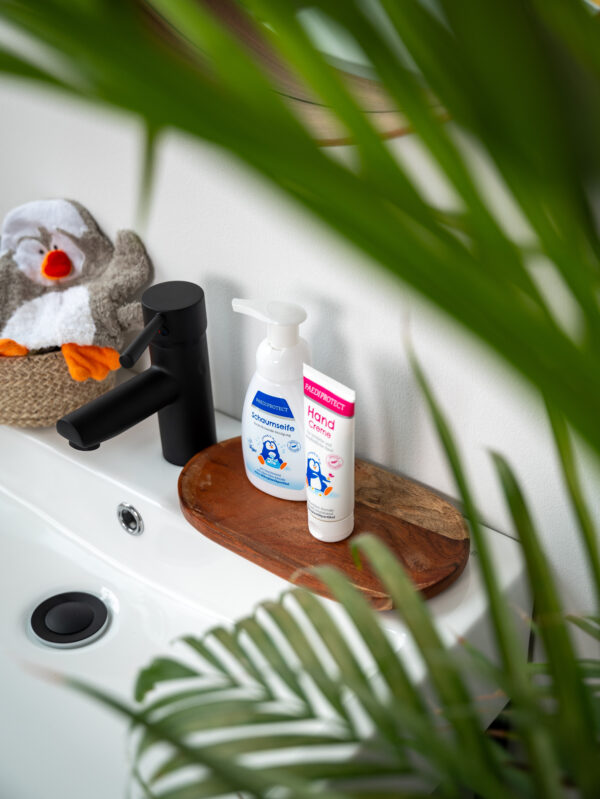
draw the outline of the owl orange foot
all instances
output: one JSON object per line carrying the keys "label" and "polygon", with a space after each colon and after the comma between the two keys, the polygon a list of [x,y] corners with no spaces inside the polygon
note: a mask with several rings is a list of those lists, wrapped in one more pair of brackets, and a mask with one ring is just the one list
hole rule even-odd
{"label": "owl orange foot", "polygon": [[76,381],[81,382],[89,378],[99,381],[105,379],[108,373],[119,368],[119,354],[114,348],[91,346],[82,346],[71,343],[61,345],[61,350],[71,376]]}
{"label": "owl orange foot", "polygon": [[5,339],[0,339],[0,356],[9,357],[13,357],[26,355],[29,350],[11,339],[3,338]]}

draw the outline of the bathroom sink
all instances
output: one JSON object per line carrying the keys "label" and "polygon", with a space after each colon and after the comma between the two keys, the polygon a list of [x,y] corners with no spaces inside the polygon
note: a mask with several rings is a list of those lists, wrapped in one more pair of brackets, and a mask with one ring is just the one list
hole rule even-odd
{"label": "bathroom sink", "polygon": [[[12,799],[118,799],[125,794],[128,776],[126,723],[100,706],[64,687],[41,680],[37,667],[76,676],[131,701],[136,671],[158,654],[180,655],[175,639],[186,633],[200,634],[212,626],[244,616],[261,600],[277,597],[290,584],[201,536],[183,519],[177,502],[177,481],[181,469],[162,460],[155,419],[149,419],[91,452],[75,452],[51,429],[28,432],[0,426],[0,446],[3,456],[0,471],[0,671],[1,713],[0,728],[0,796]],[[108,624],[91,643],[61,650],[41,642],[29,628],[29,617],[44,599],[66,592],[85,592],[102,599],[108,609]],[[485,598],[474,553],[457,583],[429,603],[441,632],[453,646],[462,635],[493,658]],[[504,535],[486,530],[498,569],[501,588],[518,614],[530,611],[519,544]],[[400,623],[389,613],[381,616],[416,680],[423,679],[422,667]],[[134,508],[143,519],[143,534],[133,535],[122,527],[116,511],[123,502]],[[239,422],[217,414],[219,440],[239,434]],[[486,721],[491,721],[502,707],[502,699],[485,706]],[[344,623],[343,614],[335,603],[323,600]],[[527,648],[527,624],[522,624],[523,658]],[[122,517],[135,533],[134,513]]]}

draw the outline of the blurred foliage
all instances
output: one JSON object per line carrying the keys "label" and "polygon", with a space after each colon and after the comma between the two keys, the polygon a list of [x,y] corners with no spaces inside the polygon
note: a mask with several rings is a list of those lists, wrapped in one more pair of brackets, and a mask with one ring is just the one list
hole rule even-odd
{"label": "blurred foliage", "polygon": [[[582,3],[572,0],[444,0],[422,4],[419,0],[303,3],[251,0],[236,8],[236,21],[275,55],[261,60],[224,21],[230,1],[150,0],[141,3],[110,0],[0,0],[0,18],[33,39],[32,47],[1,45],[0,70],[133,112],[145,120],[153,144],[165,128],[175,128],[213,143],[244,161],[373,259],[430,299],[495,349],[539,389],[593,447],[600,452],[600,316],[598,306],[599,244],[597,224],[600,147],[600,55],[598,21]],[[363,113],[341,76],[312,45],[295,12],[310,5],[348,33],[370,61],[377,78],[408,121],[457,199],[452,208],[433,206],[373,126],[375,116]],[[292,70],[317,102],[327,107],[355,143],[356,163],[343,165],[318,146],[283,95],[273,90],[272,65],[277,58]],[[529,232],[518,242],[490,207],[472,156],[474,148],[492,165]],[[531,269],[541,258],[572,299],[572,324],[566,325],[548,301],[547,292]],[[441,124],[431,95],[451,114],[452,125]]]}
{"label": "blurred foliage", "polygon": [[[373,535],[354,536],[351,545],[360,558],[367,558],[397,609],[383,616],[374,611],[344,575],[325,565],[314,570],[343,607],[354,632],[330,611],[330,605],[303,589],[291,589],[276,601],[262,602],[255,612],[229,627],[215,627],[200,637],[186,636],[178,646],[187,652],[157,658],[137,675],[135,708],[79,681],[70,684],[116,710],[132,722],[135,733],[132,774],[143,795],[163,799],[196,799],[241,793],[253,796],[323,797],[327,799],[378,799],[435,795],[442,797],[597,797],[600,793],[600,659],[579,659],[567,628],[572,622],[593,639],[600,640],[600,615],[565,618],[555,584],[518,483],[505,460],[495,453],[492,457],[523,550],[529,584],[535,587],[536,629],[548,657],[546,663],[528,663],[523,645],[529,622],[499,586],[489,540],[473,514],[471,532],[489,602],[494,660],[462,641],[450,640],[439,633],[428,609],[393,554]],[[413,364],[467,511],[474,511],[472,496],[453,435],[417,363]],[[553,411],[554,425],[561,430],[561,459],[573,491],[579,518],[589,519],[571,462],[563,456],[571,447],[561,418]],[[408,669],[403,652],[413,647],[426,667],[427,680],[417,684]],[[408,632],[412,647],[388,634],[393,615]],[[598,559],[597,538],[588,538],[585,521],[580,535],[590,557]],[[501,724],[486,730],[491,711],[506,703]],[[487,686],[483,696],[473,686]]]}
{"label": "blurred foliage", "polygon": [[[311,3],[352,38],[456,198],[451,208],[432,203],[379,134],[372,114],[364,113],[345,79],[313,45],[297,14],[307,3],[249,0],[236,8],[236,18],[274,57],[260,59],[223,13],[231,4],[194,0],[41,0],[26,2],[0,0],[0,18],[30,39],[12,46],[8,35],[0,47],[0,71],[139,115],[148,129],[144,194],[149,192],[153,156],[162,131],[173,128],[219,146],[244,162],[379,264],[439,306],[492,347],[543,393],[599,601],[600,569],[597,532],[585,504],[574,462],[569,424],[600,453],[599,175],[600,155],[600,36],[597,17],[576,0],[420,0]],[[521,490],[508,464],[498,454],[492,457],[523,549],[537,608],[536,625],[548,663],[527,665],[519,648],[517,628],[499,587],[454,440],[420,369],[414,365],[444,444],[471,527],[487,591],[498,656],[494,664],[465,645],[468,667],[443,644],[426,608],[398,565],[374,538],[361,537],[353,544],[379,573],[426,664],[433,699],[418,692],[371,610],[342,577],[326,568],[319,573],[345,607],[378,670],[369,676],[324,606],[306,591],[296,591],[232,626],[186,642],[198,659],[195,667],[165,657],[140,674],[135,710],[89,686],[76,685],[130,718],[141,731],[134,771],[146,795],[185,799],[238,791],[264,797],[277,785],[284,796],[358,797],[423,795],[435,787],[439,796],[459,797],[468,789],[483,797],[600,797],[599,698],[600,661],[576,658],[567,626],[573,623],[594,639],[600,638],[600,616],[566,619]],[[276,84],[272,63],[283,63],[317,103],[325,105],[355,146],[353,163],[341,163],[322,149]],[[485,732],[466,677],[479,670],[509,702],[509,747]],[[490,205],[477,160],[487,161],[520,216],[525,233],[516,235]],[[302,749],[308,756],[291,764],[257,767],[256,753]],[[572,310],[569,321],[547,294],[550,277],[562,283]],[[148,768],[144,761],[159,741],[167,742],[167,756]],[[438,106],[445,108],[452,123],[441,124]],[[336,668],[324,666],[322,648]],[[219,729],[220,739],[201,738]],[[178,776],[177,788],[163,781]],[[315,746],[327,752],[312,758]]]}

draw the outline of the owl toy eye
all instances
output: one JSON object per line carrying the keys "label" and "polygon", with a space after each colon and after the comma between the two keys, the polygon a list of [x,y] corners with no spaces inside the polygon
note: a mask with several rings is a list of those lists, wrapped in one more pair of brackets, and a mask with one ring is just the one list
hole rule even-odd
{"label": "owl toy eye", "polygon": [[30,279],[37,283],[39,279],[40,267],[47,250],[39,239],[31,238],[23,238],[18,243],[15,249],[13,258],[18,269]]}

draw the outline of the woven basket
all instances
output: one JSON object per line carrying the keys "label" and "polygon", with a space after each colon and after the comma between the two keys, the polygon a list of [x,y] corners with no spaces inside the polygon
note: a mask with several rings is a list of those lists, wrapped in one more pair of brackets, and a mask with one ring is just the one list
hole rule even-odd
{"label": "woven basket", "polygon": [[116,372],[110,372],[103,381],[87,380],[83,382],[76,382],[71,377],[61,351],[42,354],[29,355],[18,357],[0,357],[0,424],[22,427],[41,427],[53,425],[63,416],[102,394],[114,386],[116,378]]}

